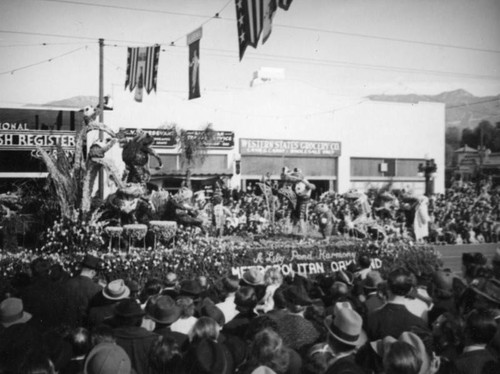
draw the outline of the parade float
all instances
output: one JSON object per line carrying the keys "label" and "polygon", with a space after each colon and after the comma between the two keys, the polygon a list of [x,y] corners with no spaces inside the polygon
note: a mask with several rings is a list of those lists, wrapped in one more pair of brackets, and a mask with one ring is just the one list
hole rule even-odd
{"label": "parade float", "polygon": [[[102,274],[108,279],[131,278],[142,282],[151,277],[163,278],[168,271],[174,271],[182,277],[209,275],[216,277],[226,274],[240,275],[250,267],[278,267],[285,275],[296,274],[313,277],[343,270],[354,270],[358,256],[367,255],[372,261],[372,267],[384,272],[394,266],[404,265],[419,274],[430,274],[439,264],[439,256],[432,246],[415,245],[411,240],[387,241],[369,217],[365,194],[358,191],[350,191],[343,197],[349,202],[350,212],[346,217],[352,235],[339,236],[337,230],[338,218],[331,212],[327,197],[313,202],[310,193],[316,189],[300,169],[283,168],[279,185],[264,177],[258,185],[259,191],[245,207],[245,213],[234,207],[232,211],[228,208],[227,191],[216,190],[211,198],[196,196],[186,185],[173,194],[160,189],[151,190],[148,183],[150,179],[149,157],[157,158],[161,167],[161,160],[152,148],[153,138],[140,130],[131,140],[95,121],[96,115],[91,109],[85,115],[85,123],[76,139],[75,155],[71,160],[60,148],[50,154],[43,149],[39,149],[48,171],[54,199],[58,202],[59,216],[43,233],[38,248],[9,252],[4,249],[0,254],[0,278],[6,279],[20,272],[29,272],[29,264],[36,258],[42,256],[58,264],[71,275],[76,273],[78,266],[85,254],[92,253],[102,259]],[[94,187],[99,170],[104,170],[117,189],[103,200],[95,198]],[[125,170],[121,173],[106,153],[114,144],[120,144]],[[90,144],[86,155],[84,141],[88,131],[100,130],[106,136]],[[387,195],[380,204],[380,210],[391,214],[393,197]],[[239,217],[229,236],[226,225]],[[231,212],[236,212],[234,217],[225,217]]]}

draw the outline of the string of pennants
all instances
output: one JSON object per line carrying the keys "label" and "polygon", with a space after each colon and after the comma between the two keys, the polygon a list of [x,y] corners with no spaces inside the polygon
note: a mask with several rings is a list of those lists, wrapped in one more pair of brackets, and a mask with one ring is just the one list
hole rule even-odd
{"label": "string of pennants", "polygon": [[[239,58],[241,62],[248,45],[256,49],[260,39],[265,43],[271,35],[273,19],[278,7],[284,10],[288,10],[293,0],[235,0],[237,30],[238,34]],[[143,101],[144,91],[148,94],[157,90],[157,80],[160,49],[160,44],[148,47],[128,47],[127,54],[127,63],[125,89],[129,88],[130,92],[134,91],[134,98],[138,103]],[[189,95],[189,100],[200,97],[200,41],[202,37],[202,26],[187,35],[186,41],[189,48],[189,85],[188,89]]]}

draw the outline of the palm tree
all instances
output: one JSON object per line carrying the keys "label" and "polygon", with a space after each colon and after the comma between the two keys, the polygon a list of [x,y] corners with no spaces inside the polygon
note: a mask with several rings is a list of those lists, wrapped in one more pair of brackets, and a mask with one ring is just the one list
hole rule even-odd
{"label": "palm tree", "polygon": [[208,123],[201,131],[192,132],[194,131],[189,131],[179,128],[175,124],[173,127],[177,133],[180,155],[181,167],[186,169],[186,174],[185,178],[186,186],[190,189],[192,189],[191,178],[192,170],[197,164],[202,165],[207,157],[207,150],[210,143],[215,139],[217,132],[213,129],[212,124]]}

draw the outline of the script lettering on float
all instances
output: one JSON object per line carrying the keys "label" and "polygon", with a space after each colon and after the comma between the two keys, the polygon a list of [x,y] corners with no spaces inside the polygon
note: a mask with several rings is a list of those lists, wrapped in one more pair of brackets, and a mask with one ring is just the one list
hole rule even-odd
{"label": "script lettering on float", "polygon": [[[337,272],[343,270],[347,270],[348,266],[355,262],[356,257],[356,253],[352,252],[330,252],[320,249],[320,250],[308,253],[292,250],[290,254],[284,255],[274,251],[258,252],[253,259],[251,264],[231,268],[232,274],[241,278],[246,271],[252,268],[256,268],[263,272],[270,268],[279,268],[284,275],[297,274],[304,276]],[[371,258],[371,269],[378,269],[382,267],[382,261],[378,258]]]}
{"label": "script lettering on float", "polygon": [[38,147],[44,148],[48,148],[56,146],[60,146],[64,149],[74,149],[76,142],[75,137],[75,133],[71,131],[60,131],[32,130],[28,129],[27,123],[0,122],[0,149],[5,150],[32,150]]}
{"label": "script lettering on float", "polygon": [[309,157],[321,156],[334,157],[340,156],[341,152],[341,142],[318,141],[298,140],[280,140],[258,139],[240,139],[240,153],[243,155],[293,155]]}

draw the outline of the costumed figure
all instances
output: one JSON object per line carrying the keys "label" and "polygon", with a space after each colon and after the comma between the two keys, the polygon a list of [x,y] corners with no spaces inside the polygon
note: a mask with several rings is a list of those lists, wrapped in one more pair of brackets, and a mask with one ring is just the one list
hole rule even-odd
{"label": "costumed figure", "polygon": [[193,196],[193,191],[186,187],[182,187],[178,192],[169,199],[163,220],[173,221],[186,226],[194,226],[202,228],[204,220],[197,216],[199,215],[197,209],[192,205],[191,200]]}
{"label": "costumed figure", "polygon": [[378,217],[383,220],[388,219],[393,221],[396,217],[396,213],[399,208],[399,201],[396,196],[388,191],[385,191],[376,195],[373,205],[373,209],[374,215]]}
{"label": "costumed figure", "polygon": [[153,217],[153,210],[149,201],[145,196],[145,191],[142,185],[138,184],[127,184],[108,196],[103,206],[103,214],[102,219],[107,220],[111,223],[115,223],[121,226],[127,224],[138,224],[136,223],[147,224]]}
{"label": "costumed figure", "polygon": [[122,158],[125,164],[125,171],[122,179],[129,183],[138,183],[145,184],[150,181],[151,174],[148,165],[150,155],[156,158],[159,164],[155,169],[161,169],[163,165],[160,156],[151,148],[154,142],[154,137],[142,131],[138,131],[136,136],[131,140],[126,142],[123,147]]}
{"label": "costumed figure", "polygon": [[416,242],[422,242],[424,238],[429,236],[429,224],[430,220],[428,212],[428,198],[425,196],[419,196],[417,203],[415,207],[415,216],[413,224],[413,228],[415,236]]}
{"label": "costumed figure", "polygon": [[285,166],[282,171],[281,178],[285,182],[285,186],[280,189],[279,193],[286,197],[291,203],[293,208],[291,214],[292,221],[297,228],[299,233],[302,234],[306,231],[305,227],[307,220],[307,207],[313,190],[315,190],[316,186],[308,181],[304,176],[301,170],[296,167],[292,172]]}
{"label": "costumed figure", "polygon": [[1,248],[6,251],[13,252],[17,252],[18,248],[17,235],[16,231],[17,213],[21,208],[19,204],[20,196],[14,193],[5,193],[0,195],[0,228],[2,231],[2,244]]}
{"label": "costumed figure", "polygon": [[384,240],[386,237],[384,227],[378,224],[376,220],[372,218],[371,210],[371,206],[369,202],[368,197],[364,192],[353,189],[344,194],[344,198],[348,201],[349,210],[351,214],[345,221],[351,235],[361,238],[364,238],[368,236],[376,240]]}
{"label": "costumed figure", "polygon": [[335,224],[337,220],[333,213],[326,203],[318,203],[314,209],[317,216],[318,223],[320,232],[324,238],[328,238],[332,235],[334,230]]}

